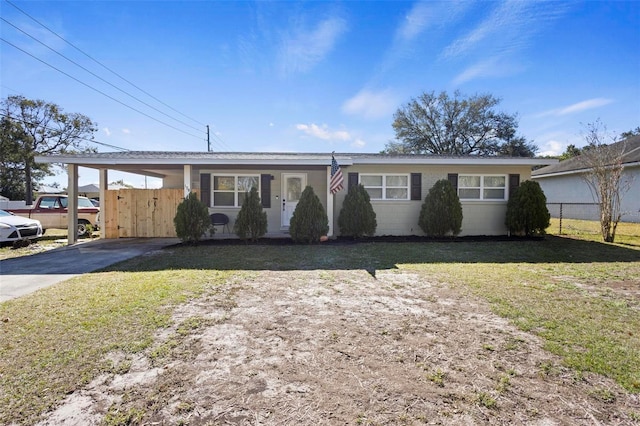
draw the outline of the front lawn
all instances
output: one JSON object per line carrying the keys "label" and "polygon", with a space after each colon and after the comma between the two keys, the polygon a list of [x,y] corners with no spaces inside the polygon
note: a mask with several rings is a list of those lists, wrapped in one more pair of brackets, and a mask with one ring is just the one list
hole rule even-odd
{"label": "front lawn", "polygon": [[[250,286],[254,271],[281,271],[294,277],[304,271],[322,271],[316,280],[353,285],[348,271],[363,271],[375,281],[376,275],[389,271],[412,273],[419,278],[417,284],[439,282],[472,299],[486,300],[494,313],[505,318],[519,329],[543,338],[545,349],[561,357],[565,366],[573,369],[576,377],[591,371],[613,379],[629,393],[640,392],[640,249],[550,236],[542,241],[419,243],[364,243],[305,246],[301,245],[266,246],[213,244],[194,247],[174,247],[149,256],[142,256],[113,266],[104,271],[88,274],[27,296],[0,304],[0,423],[32,424],[71,393],[81,389],[99,375],[127,371],[127,362],[109,360],[108,353],[147,354],[152,358],[164,349],[168,353],[180,343],[157,347],[157,332],[173,325],[172,311],[203,296],[228,298],[228,312],[234,309],[233,294],[220,294],[225,284],[235,280]],[[144,410],[137,409],[122,417],[133,424],[145,417]],[[639,410],[627,413],[630,419],[640,419]],[[202,320],[197,325],[217,326]]]}

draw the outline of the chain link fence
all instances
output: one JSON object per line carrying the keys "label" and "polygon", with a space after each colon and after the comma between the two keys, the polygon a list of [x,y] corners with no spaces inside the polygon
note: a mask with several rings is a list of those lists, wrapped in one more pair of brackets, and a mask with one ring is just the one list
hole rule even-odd
{"label": "chain link fence", "polygon": [[[552,227],[551,232],[561,234],[566,231],[572,233],[576,232],[591,233],[598,233],[600,216],[599,204],[595,203],[547,203],[547,207],[552,219]],[[621,223],[629,222],[634,233],[636,228],[640,228],[640,212],[626,213],[622,217]]]}
{"label": "chain link fence", "polygon": [[557,219],[559,223],[558,235],[563,233],[563,219],[573,219],[591,221],[599,221],[599,205],[596,203],[547,203],[547,208],[552,218]]}

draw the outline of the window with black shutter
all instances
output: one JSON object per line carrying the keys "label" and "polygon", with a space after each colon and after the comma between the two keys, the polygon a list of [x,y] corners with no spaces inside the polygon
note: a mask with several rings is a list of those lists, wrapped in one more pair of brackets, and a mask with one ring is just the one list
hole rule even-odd
{"label": "window with black shutter", "polygon": [[454,174],[452,173],[447,175],[449,176],[447,177],[449,181],[457,192],[458,188],[458,174]]}
{"label": "window with black shutter", "polygon": [[263,208],[271,208],[271,184],[272,176],[269,174],[261,174],[261,202]]}
{"label": "window with black shutter", "polygon": [[511,196],[519,186],[520,182],[520,175],[518,174],[510,174],[509,177],[509,199]]}
{"label": "window with black shutter", "polygon": [[211,207],[211,175],[207,173],[200,174],[200,199],[207,207]]}
{"label": "window with black shutter", "polygon": [[359,177],[358,173],[354,172],[350,172],[349,174],[348,172],[348,187],[347,189],[352,187],[353,186],[357,186],[359,182]]}
{"label": "window with black shutter", "polygon": [[421,173],[411,173],[411,195],[410,200],[422,200],[422,188],[421,190],[422,178]]}

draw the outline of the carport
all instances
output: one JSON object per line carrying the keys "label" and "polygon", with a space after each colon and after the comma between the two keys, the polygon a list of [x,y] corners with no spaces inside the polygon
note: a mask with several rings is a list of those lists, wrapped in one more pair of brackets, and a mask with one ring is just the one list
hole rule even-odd
{"label": "carport", "polygon": [[[180,179],[184,182],[183,187],[184,197],[190,192],[192,166],[181,159],[172,158],[165,161],[157,155],[152,155],[148,152],[128,152],[124,157],[121,153],[83,154],[72,154],[53,156],[36,156],[35,161],[43,163],[61,163],[67,166],[68,181],[67,192],[69,197],[68,204],[68,245],[77,244],[76,224],[78,217],[77,197],[79,196],[78,177],[79,166],[99,170],[99,195],[101,203],[101,212],[109,207],[107,201],[108,174],[110,170],[124,172],[165,179],[169,178]],[[101,239],[106,237],[106,215],[101,213],[99,221]]]}

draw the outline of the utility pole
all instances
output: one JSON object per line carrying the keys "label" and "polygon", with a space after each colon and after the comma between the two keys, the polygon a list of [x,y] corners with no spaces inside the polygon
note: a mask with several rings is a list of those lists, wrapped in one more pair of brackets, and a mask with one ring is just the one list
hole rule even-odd
{"label": "utility pole", "polygon": [[206,125],[207,129],[207,152],[209,152],[211,151],[210,142],[210,136],[209,125]]}

